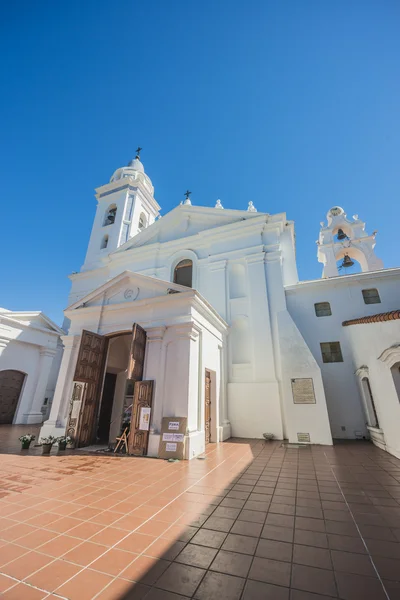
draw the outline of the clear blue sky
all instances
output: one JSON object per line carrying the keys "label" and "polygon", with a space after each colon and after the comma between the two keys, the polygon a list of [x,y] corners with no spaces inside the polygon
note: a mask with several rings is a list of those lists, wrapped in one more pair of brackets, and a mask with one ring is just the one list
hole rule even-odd
{"label": "clear blue sky", "polygon": [[315,245],[321,221],[334,203],[343,206],[350,217],[357,212],[370,230],[379,229],[377,251],[387,267],[400,265],[398,226],[400,183],[400,34],[400,3],[396,0],[247,0],[201,0],[118,0],[57,2],[24,0],[3,3],[0,16],[1,91],[1,282],[0,305],[12,309],[42,310],[60,324],[69,289],[68,273],[81,269],[95,211],[94,188],[107,182],[115,169],[127,163],[141,144],[143,163],[153,183],[164,214],[178,204],[188,186],[195,204],[212,206],[219,197],[226,208],[244,209],[251,199],[260,212],[286,212],[296,223],[298,266],[302,280],[321,276]]}

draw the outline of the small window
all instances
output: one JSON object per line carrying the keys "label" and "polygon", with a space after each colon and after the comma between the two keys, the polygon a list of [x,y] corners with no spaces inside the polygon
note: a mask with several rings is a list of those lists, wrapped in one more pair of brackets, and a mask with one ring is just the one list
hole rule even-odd
{"label": "small window", "polygon": [[115,205],[111,205],[107,210],[105,216],[104,222],[104,226],[110,225],[114,223],[115,221],[116,216],[117,208]]}
{"label": "small window", "polygon": [[108,245],[108,241],[109,237],[108,235],[105,235],[102,240],[101,245],[101,249],[106,249]]}
{"label": "small window", "polygon": [[324,342],[320,343],[322,356],[324,363],[343,362],[343,359],[341,349],[340,342]]}
{"label": "small window", "polygon": [[176,265],[174,272],[174,283],[184,286],[188,287],[192,287],[192,276],[193,264],[191,260],[182,260]]}
{"label": "small window", "polygon": [[363,299],[365,304],[372,304],[381,303],[381,302],[378,290],[375,288],[370,288],[372,289],[368,289],[362,290]]}
{"label": "small window", "polygon": [[315,313],[317,317],[331,316],[332,314],[330,304],[329,302],[320,302],[314,304],[315,309]]}
{"label": "small window", "polygon": [[138,230],[140,233],[145,227],[146,229],[147,223],[146,216],[142,213],[141,214],[139,219]]}

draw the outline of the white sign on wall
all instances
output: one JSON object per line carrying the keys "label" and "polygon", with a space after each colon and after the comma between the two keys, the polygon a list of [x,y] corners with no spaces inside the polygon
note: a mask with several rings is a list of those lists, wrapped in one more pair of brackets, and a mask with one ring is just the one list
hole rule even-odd
{"label": "white sign on wall", "polygon": [[296,378],[291,380],[293,399],[294,404],[315,404],[316,400],[314,391],[313,380],[312,378]]}
{"label": "white sign on wall", "polygon": [[149,407],[141,407],[139,425],[139,430],[144,431],[148,431],[149,429],[150,422],[151,408]]}
{"label": "white sign on wall", "polygon": [[177,443],[166,443],[166,451],[169,452],[176,452],[177,450]]}
{"label": "white sign on wall", "polygon": [[169,442],[174,441],[174,434],[172,433],[164,433],[162,437],[162,441],[164,441]]}

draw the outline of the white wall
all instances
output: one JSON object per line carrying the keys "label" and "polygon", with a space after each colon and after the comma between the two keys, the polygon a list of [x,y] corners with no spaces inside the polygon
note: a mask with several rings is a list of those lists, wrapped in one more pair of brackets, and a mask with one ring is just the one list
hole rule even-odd
{"label": "white wall", "polygon": [[[400,458],[400,397],[397,392],[391,368],[392,361],[400,361],[400,320],[384,322],[352,325],[343,327],[344,333],[351,354],[353,371],[365,366],[368,370],[369,380],[379,422],[380,428],[383,432],[384,441],[387,451]],[[385,354],[387,350],[391,357],[386,358]]]}
{"label": "white wall", "polygon": [[[354,374],[351,349],[341,323],[346,320],[397,309],[400,304],[399,270],[390,269],[382,272],[358,274],[309,282],[302,282],[295,286],[285,287],[288,310],[321,369],[333,438],[352,438],[368,435],[358,382]],[[340,341],[344,363],[322,363],[320,342]],[[378,288],[382,303],[367,305],[364,302],[361,289]],[[318,302],[330,302],[332,315],[325,317],[316,317],[314,306]]]}

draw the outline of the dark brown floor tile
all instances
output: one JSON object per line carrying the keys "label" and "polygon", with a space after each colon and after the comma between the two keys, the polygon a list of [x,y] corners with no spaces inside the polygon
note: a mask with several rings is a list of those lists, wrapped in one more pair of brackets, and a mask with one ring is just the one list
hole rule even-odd
{"label": "dark brown floor tile", "polygon": [[289,515],[273,514],[268,514],[266,521],[266,525],[269,525],[285,527],[289,528],[294,527],[294,517]]}
{"label": "dark brown floor tile", "polygon": [[240,508],[234,508],[223,506],[218,506],[212,514],[212,517],[220,517],[232,519],[236,519],[238,516],[240,512]]}
{"label": "dark brown floor tile", "polygon": [[165,590],[188,596],[192,596],[204,575],[205,571],[202,569],[186,565],[176,563],[172,563],[156,583],[156,586]]}
{"label": "dark brown floor tile", "polygon": [[237,552],[250,555],[254,555],[258,542],[258,538],[240,535],[232,534],[228,534],[228,535],[223,544],[221,549],[225,550]]}
{"label": "dark brown floor tile", "polygon": [[217,531],[225,532],[229,532],[231,528],[235,521],[236,520],[222,517],[216,517],[212,516],[207,519],[208,520],[204,523],[203,528],[212,530]]}
{"label": "dark brown floor tile", "polygon": [[324,519],[329,520],[343,522],[353,523],[352,517],[350,513],[350,512],[343,511],[337,510],[324,510]]}
{"label": "dark brown floor tile", "polygon": [[[145,597],[146,600],[186,600],[187,597],[163,590],[155,588],[152,588]],[[129,593],[120,600],[134,600]]]}
{"label": "dark brown floor tile", "polygon": [[[290,600],[332,600],[334,599],[330,596],[322,595],[304,591],[292,589],[290,595]],[[337,598],[337,596],[334,597]]]}
{"label": "dark brown floor tile", "polygon": [[294,544],[293,557],[293,562],[299,564],[317,567],[327,569],[332,569],[332,564],[331,560],[330,551],[326,549],[316,547]]}
{"label": "dark brown floor tile", "polygon": [[344,572],[375,577],[376,573],[371,562],[370,558],[366,555],[347,552],[332,550],[331,554],[334,571],[342,571]]}
{"label": "dark brown floor tile", "polygon": [[252,500],[249,500],[244,504],[243,508],[247,510],[259,511],[264,512],[268,511],[270,505],[269,501],[265,502],[265,501],[261,502]]}
{"label": "dark brown floor tile", "polygon": [[384,557],[400,559],[400,543],[395,542],[391,542],[373,539],[369,539],[367,543],[368,549],[372,556],[382,556]]}
{"label": "dark brown floor tile", "polygon": [[377,527],[370,525],[360,524],[359,526],[361,533],[365,539],[374,539],[379,540],[390,541],[395,542],[400,540],[397,540],[395,535],[390,528],[382,527]]}
{"label": "dark brown floor tile", "polygon": [[230,498],[243,500],[247,500],[250,494],[249,492],[237,491],[232,490],[227,494],[227,498]]}
{"label": "dark brown floor tile", "polygon": [[321,519],[317,519],[302,517],[295,517],[295,527],[299,529],[320,532],[325,532],[326,528],[325,521]]}
{"label": "dark brown floor tile", "polygon": [[296,516],[309,518],[314,519],[323,519],[323,513],[321,509],[313,507],[305,507],[297,505],[296,508]]}
{"label": "dark brown floor tile", "polygon": [[348,536],[332,534],[328,534],[328,545],[331,550],[336,550],[340,551],[351,552],[361,554],[366,554],[367,551],[363,543],[361,538],[352,537]]}
{"label": "dark brown floor tile", "polygon": [[245,521],[236,521],[231,530],[231,533],[256,537],[259,537],[263,527],[263,525],[259,523],[252,523]]}
{"label": "dark brown floor tile", "polygon": [[377,526],[381,526],[386,527],[389,525],[386,521],[381,515],[377,514],[366,514],[360,513],[356,515],[355,514],[355,519],[358,525],[363,524],[367,524]]}
{"label": "dark brown floor tile", "polygon": [[214,560],[210,568],[210,570],[237,576],[240,577],[246,577],[250,568],[252,560],[252,556],[237,553],[223,550],[220,550]]}
{"label": "dark brown floor tile", "polygon": [[296,503],[297,506],[300,506],[310,508],[321,508],[321,503],[319,500],[304,498],[297,498]]}
{"label": "dark brown floor tile", "polygon": [[280,541],[293,542],[294,529],[290,528],[282,527],[271,525],[264,525],[261,534],[262,538],[270,539]]}
{"label": "dark brown floor tile", "polygon": [[207,569],[215,557],[218,551],[217,549],[200,546],[190,543],[184,548],[180,554],[176,557],[175,562],[177,562],[201,568]]}
{"label": "dark brown floor tile", "polygon": [[245,500],[238,499],[232,498],[226,498],[221,502],[220,506],[223,507],[228,507],[237,508],[241,509],[244,505],[245,504]]}
{"label": "dark brown floor tile", "polygon": [[289,515],[291,516],[295,514],[295,506],[290,505],[276,502],[274,502],[270,504],[269,513],[275,513],[285,515]]}
{"label": "dark brown floor tile", "polygon": [[254,557],[252,565],[248,577],[251,579],[288,587],[290,585],[290,581],[291,563],[256,557]]}
{"label": "dark brown floor tile", "polygon": [[220,532],[204,529],[200,529],[196,535],[192,538],[191,543],[200,545],[212,548],[219,548],[222,544],[226,537],[226,533]]}
{"label": "dark brown floor tile", "polygon": [[262,582],[252,580],[248,580],[246,584],[242,598],[242,600],[289,600],[289,589]]}
{"label": "dark brown floor tile", "polygon": [[383,580],[383,583],[388,594],[389,594],[390,600],[400,600],[400,581]]}
{"label": "dark brown floor tile", "polygon": [[238,517],[238,520],[257,523],[261,523],[263,524],[267,515],[267,512],[249,510],[247,509],[243,509],[240,513]]}
{"label": "dark brown floor tile", "polygon": [[354,523],[343,523],[335,521],[325,521],[325,529],[327,533],[350,536],[359,538],[359,534],[357,529]]}
{"label": "dark brown floor tile", "polygon": [[245,583],[245,579],[225,574],[213,572],[208,572],[204,578],[194,597],[199,600],[239,600]]}
{"label": "dark brown floor tile", "polygon": [[373,559],[375,565],[381,578],[391,580],[400,581],[400,560],[385,557],[375,556]]}
{"label": "dark brown floor tile", "polygon": [[301,545],[307,545],[311,546],[324,548],[328,548],[328,544],[327,535],[324,533],[304,530],[296,529],[294,537],[294,542]]}
{"label": "dark brown floor tile", "polygon": [[291,587],[310,592],[332,596],[336,596],[336,586],[333,571],[295,564],[292,566]]}
{"label": "dark brown floor tile", "polygon": [[344,600],[387,600],[387,597],[383,590],[382,586],[379,579],[341,572],[336,572],[336,580],[338,588],[339,597]]}
{"label": "dark brown floor tile", "polygon": [[291,562],[292,558],[292,544],[285,542],[278,541],[266,539],[260,539],[257,548],[256,552],[256,556],[264,558],[269,558],[274,559],[280,561],[286,561]]}

